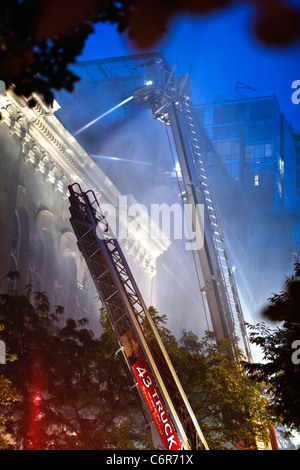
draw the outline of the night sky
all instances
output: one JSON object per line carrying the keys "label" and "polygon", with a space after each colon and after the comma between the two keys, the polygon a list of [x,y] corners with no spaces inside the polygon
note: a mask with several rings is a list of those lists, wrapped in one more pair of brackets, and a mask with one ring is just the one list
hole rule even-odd
{"label": "night sky", "polygon": [[[240,81],[258,90],[274,90],[286,119],[292,123],[294,128],[300,130],[300,105],[293,104],[291,98],[293,91],[291,85],[294,80],[300,80],[300,69],[299,65],[300,49],[300,42],[289,47],[279,48],[265,46],[255,38],[252,28],[253,12],[250,6],[244,4],[234,6],[204,17],[181,16],[170,23],[166,35],[150,49],[144,52],[154,51],[163,53],[170,66],[177,65],[176,73],[184,75],[192,69],[191,74],[193,81],[193,95],[192,100],[195,105],[200,98],[226,93],[234,93],[236,82]],[[95,28],[95,33],[89,37],[82,54],[77,61],[92,59],[112,57],[138,53],[144,51],[139,50],[129,41],[126,33],[120,34],[114,25],[100,24]],[[300,0],[295,2],[300,8]]]}

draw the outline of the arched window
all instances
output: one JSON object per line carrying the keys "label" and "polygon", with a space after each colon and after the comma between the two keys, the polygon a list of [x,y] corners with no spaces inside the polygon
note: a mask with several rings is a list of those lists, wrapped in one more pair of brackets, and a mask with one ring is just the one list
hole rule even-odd
{"label": "arched window", "polygon": [[35,290],[44,291],[48,296],[51,304],[54,305],[55,301],[55,282],[57,269],[56,262],[57,257],[56,254],[56,240],[57,238],[56,223],[55,219],[51,212],[47,210],[42,210],[37,216],[34,236],[35,240],[33,248],[33,279]]}
{"label": "arched window", "polygon": [[65,316],[68,317],[77,318],[79,313],[78,308],[78,288],[77,277],[78,273],[77,262],[77,254],[67,247],[59,258],[58,265],[58,271],[55,284],[56,284],[56,305],[60,305],[64,307],[65,311]]}
{"label": "arched window", "polygon": [[20,275],[20,282],[9,280],[7,288],[9,292],[13,289],[17,289],[21,292],[25,286],[29,283],[29,274],[30,240],[30,235],[29,218],[24,208],[18,207],[14,215],[14,221],[10,255],[10,263],[9,270],[14,271],[18,271]]}

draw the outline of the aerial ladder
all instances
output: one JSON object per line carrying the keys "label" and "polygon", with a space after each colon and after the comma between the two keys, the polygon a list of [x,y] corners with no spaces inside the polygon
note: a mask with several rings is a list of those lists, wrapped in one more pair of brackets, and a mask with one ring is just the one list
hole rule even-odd
{"label": "aerial ladder", "polygon": [[150,107],[153,118],[165,124],[166,129],[171,128],[184,188],[182,196],[186,205],[190,208],[193,233],[198,237],[195,250],[198,254],[204,281],[201,290],[205,292],[212,325],[217,342],[229,337],[233,340],[231,351],[234,357],[238,360],[240,350],[244,353],[246,359],[251,360],[251,353],[238,292],[228,252],[214,193],[206,167],[205,153],[203,149],[212,146],[211,142],[204,129],[200,124],[191,101],[191,95],[192,81],[188,74],[182,78],[175,75],[175,67],[171,70],[162,57],[145,64],[145,85],[134,91],[133,98],[140,104]]}
{"label": "aerial ladder", "polygon": [[145,419],[151,429],[155,448],[166,450],[208,450],[208,446],[184,391],[164,346],[150,313],[147,308],[119,244],[111,230],[98,202],[94,192],[90,190],[84,192],[78,183],[69,186],[69,196],[71,217],[70,221],[77,239],[78,246],[86,262],[101,301],[103,307],[106,311],[131,376],[133,383],[133,389],[137,390],[139,399]]}

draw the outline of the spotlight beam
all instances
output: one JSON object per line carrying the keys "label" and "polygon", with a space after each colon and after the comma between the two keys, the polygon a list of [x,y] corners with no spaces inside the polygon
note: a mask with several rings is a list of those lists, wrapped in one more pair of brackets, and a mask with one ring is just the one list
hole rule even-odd
{"label": "spotlight beam", "polygon": [[106,116],[115,110],[119,108],[128,102],[132,99],[133,99],[133,96],[130,96],[130,97],[126,99],[110,109],[93,120],[78,130],[74,133],[74,136],[77,135],[85,130],[94,124],[98,121]]}

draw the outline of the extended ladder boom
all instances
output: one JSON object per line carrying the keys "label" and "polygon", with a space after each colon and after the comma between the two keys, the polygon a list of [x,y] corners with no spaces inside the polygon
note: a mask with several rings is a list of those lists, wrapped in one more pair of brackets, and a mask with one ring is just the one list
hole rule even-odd
{"label": "extended ladder boom", "polygon": [[[201,149],[202,143],[209,140],[203,128],[197,121],[191,101],[191,80],[188,75],[182,78],[174,75],[174,68],[170,71],[160,58],[146,67],[145,77],[150,86],[144,86],[134,91],[133,96],[136,101],[151,108],[153,118],[161,121],[171,128],[185,191],[185,201],[192,208],[194,233],[201,231],[201,244],[196,250],[198,254],[205,285],[202,288],[205,292],[214,332],[218,341],[228,337],[238,341],[232,344],[233,354],[238,360],[239,350],[243,351],[246,357],[250,360],[251,354],[237,288],[224,240],[224,236],[213,191],[206,169],[205,157]],[[204,217],[201,217],[199,206],[204,207]]]}
{"label": "extended ladder boom", "polygon": [[132,377],[139,391],[144,407],[146,418],[150,424],[154,423],[164,449],[169,450],[185,449],[190,450],[203,450],[208,448],[200,428],[156,328],[152,318],[144,302],[118,242],[111,232],[93,191],[83,192],[77,183],[76,183],[69,187],[70,201],[71,223],[78,241],[78,246],[85,259],[103,306],[106,310],[112,326],[121,347]]}

